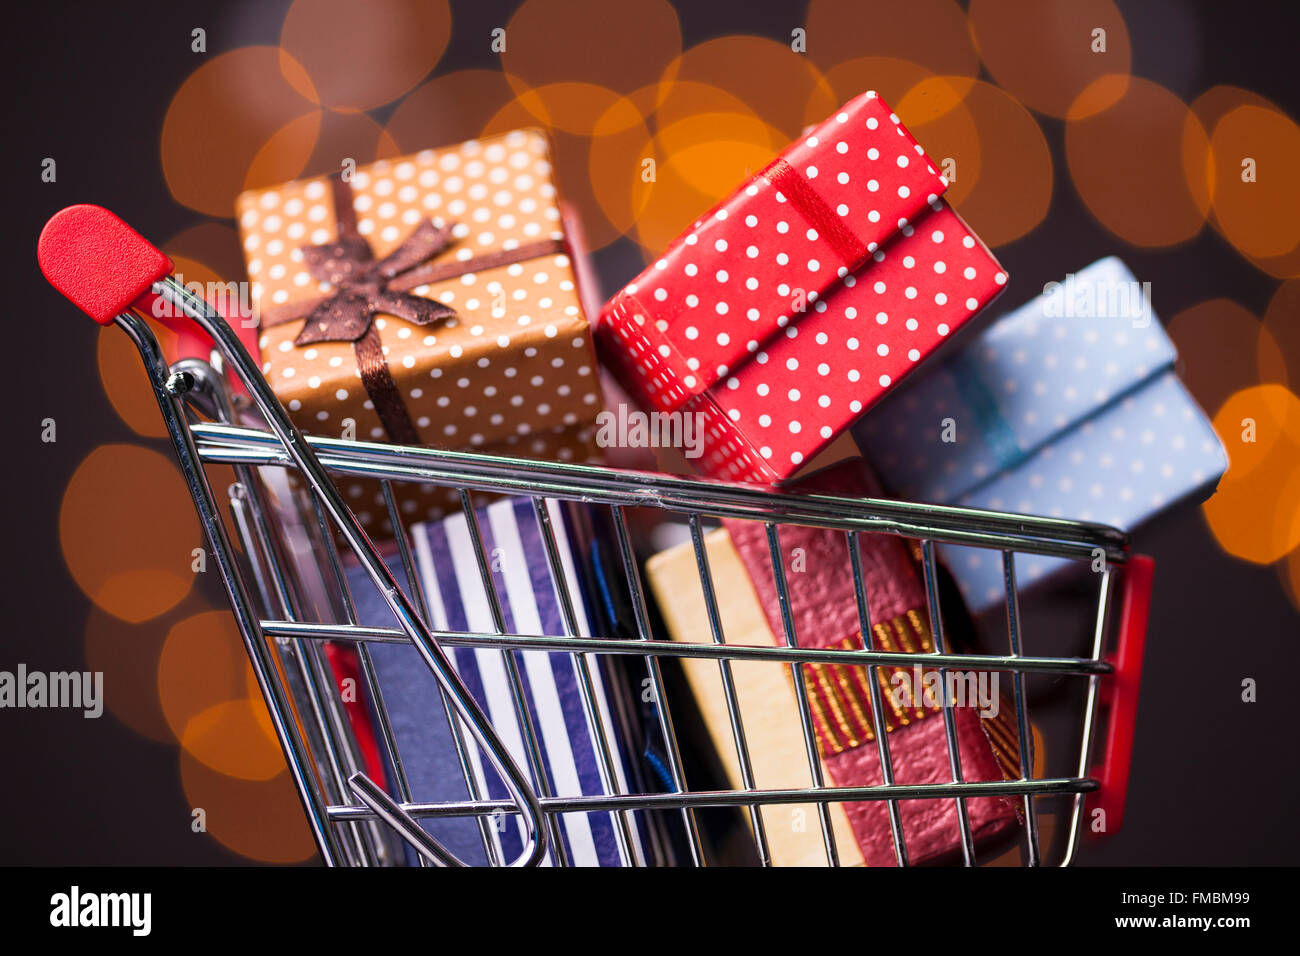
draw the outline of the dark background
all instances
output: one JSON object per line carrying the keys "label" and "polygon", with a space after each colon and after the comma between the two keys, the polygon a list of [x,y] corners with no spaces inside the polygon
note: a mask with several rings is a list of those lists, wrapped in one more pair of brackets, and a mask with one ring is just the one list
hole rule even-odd
{"label": "dark background", "polygon": [[[163,183],[157,144],[161,121],[173,91],[196,64],[187,42],[193,25],[207,26],[210,56],[243,44],[276,43],[287,2],[224,4],[33,4],[8,8],[4,60],[6,106],[5,333],[4,558],[1,668],[81,669],[88,603],[65,569],[58,543],[58,512],[67,478],[92,447],[104,441],[141,441],[114,415],[98,383],[93,329],[39,275],[34,256],[37,233],[47,216],[68,203],[90,201],[121,211],[146,236],[167,237],[202,218],[171,200]],[[1158,560],[1158,571],[1125,831],[1084,851],[1085,863],[1230,864],[1296,862],[1300,833],[1293,814],[1299,774],[1291,691],[1300,622],[1273,569],[1249,565],[1219,551],[1196,507],[1186,506],[1141,529],[1135,544]],[[69,711],[3,711],[0,719],[0,863],[159,863],[222,864],[247,862],[188,828],[188,807],[179,783],[176,748],[146,741],[110,716],[91,722]],[[1134,72],[1168,87],[1186,102],[1216,83],[1240,85],[1271,99],[1294,117],[1300,114],[1295,48],[1298,27],[1295,2],[1120,2],[1132,40]],[[1152,252],[1119,244],[1079,203],[1067,176],[1058,174],[1050,217],[1028,237],[997,250],[1017,283],[1005,306],[1018,304],[1047,282],[1117,250],[1138,276],[1164,291],[1157,308],[1164,317],[1211,297],[1228,296],[1260,316],[1278,284],[1237,255],[1210,229],[1186,245]],[[727,32],[784,38],[802,21],[803,5],[731,1],[680,5],[684,47]],[[513,5],[453,1],[454,33],[438,71],[492,65],[485,43],[460,42],[506,22]],[[639,271],[640,257],[625,240],[599,253],[596,262],[607,293]],[[1064,170],[1059,121],[1036,116],[1053,147],[1056,169]],[[1259,680],[1259,703],[1240,703],[1240,681],[1249,675]],[[41,444],[39,422],[49,416],[60,422],[57,444]],[[58,156],[58,184],[40,182],[40,159]]]}

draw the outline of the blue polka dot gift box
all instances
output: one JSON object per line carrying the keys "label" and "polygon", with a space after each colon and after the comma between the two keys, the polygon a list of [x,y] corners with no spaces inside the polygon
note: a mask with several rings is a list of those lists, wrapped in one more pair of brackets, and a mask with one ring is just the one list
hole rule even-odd
{"label": "blue polka dot gift box", "polygon": [[[1000,319],[939,366],[925,372],[865,416],[854,429],[855,440],[893,494],[911,500],[1099,522],[1128,530],[1200,489],[1211,489],[1227,468],[1227,456],[1208,420],[1174,373],[1176,351],[1152,309],[1148,284],[1140,283],[1119,258],[1109,257],[1046,287],[1042,295]],[[972,610],[982,611],[1004,599],[1000,552],[950,547],[943,556]],[[1016,555],[1017,578],[1025,589],[1074,562],[1041,556]]]}

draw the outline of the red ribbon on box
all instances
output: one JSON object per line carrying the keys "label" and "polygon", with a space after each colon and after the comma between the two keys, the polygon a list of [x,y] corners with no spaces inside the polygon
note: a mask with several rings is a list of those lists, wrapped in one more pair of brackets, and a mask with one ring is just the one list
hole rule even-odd
{"label": "red ribbon on box", "polygon": [[703,470],[718,477],[773,482],[793,475],[999,292],[1007,277],[991,254],[940,197],[947,185],[895,115],[873,94],[864,94],[815,129],[676,240],[663,256],[606,304],[597,332],[603,355],[643,404],[660,411],[702,415],[707,432]]}

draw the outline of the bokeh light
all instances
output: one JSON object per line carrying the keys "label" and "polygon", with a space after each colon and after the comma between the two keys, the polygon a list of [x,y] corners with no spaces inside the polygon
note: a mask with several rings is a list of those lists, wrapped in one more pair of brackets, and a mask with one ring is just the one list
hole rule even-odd
{"label": "bokeh light", "polygon": [[[795,139],[809,123],[824,120],[840,105],[829,84],[807,56],[794,52],[788,44],[757,36],[733,35],[709,40],[687,50],[664,70],[661,82],[661,100],[669,95],[673,84],[683,82],[713,86],[732,94],[782,133],[786,142]],[[697,113],[711,112],[701,103]]]}
{"label": "bokeh light", "polygon": [[1279,576],[1282,581],[1284,589],[1297,610],[1300,611],[1300,549],[1296,549],[1289,554],[1286,560],[1278,565]]}
{"label": "bokeh light", "polygon": [[129,623],[92,606],[85,629],[85,657],[87,670],[103,672],[106,686],[113,689],[103,698],[106,709],[134,732],[159,743],[175,744],[175,738],[162,712],[157,689],[156,675],[158,663],[169,628],[166,615],[144,622]]}
{"label": "bokeh light", "polygon": [[1271,332],[1248,310],[1231,299],[1217,298],[1188,307],[1168,320],[1167,331],[1178,349],[1180,377],[1200,405],[1212,414],[1218,410],[1232,393],[1249,384],[1256,384],[1261,357],[1272,367],[1281,362],[1281,351]]}
{"label": "bokeh light", "polygon": [[1022,105],[992,84],[958,77],[934,77],[922,81],[900,100],[895,110],[941,171],[956,175],[945,196],[987,245],[997,247],[1022,237],[1042,222],[1050,206],[1054,175],[1050,149],[1036,120]]}
{"label": "bokeh light", "polygon": [[345,160],[350,160],[358,167],[400,154],[395,141],[379,123],[364,113],[339,114],[330,112],[295,119],[274,133],[253,158],[245,177],[244,188],[261,189],[279,185],[298,176],[299,172],[285,174],[296,167],[301,173],[309,175],[331,174],[341,170]]}
{"label": "bokeh light", "polygon": [[[587,249],[594,252],[621,237],[629,226],[626,214],[613,218],[607,215],[595,192],[592,178],[587,175],[596,141],[603,141],[599,147],[603,162],[609,165],[601,170],[602,191],[609,191],[611,181],[615,181],[614,189],[635,190],[634,180],[639,176],[639,162],[648,133],[635,106],[623,98],[611,103],[609,125],[623,128],[595,139],[550,128],[546,128],[552,147],[552,171],[561,201],[571,206],[581,220]],[[495,135],[517,129],[542,125],[517,97],[492,116],[482,130],[481,136]],[[598,117],[592,131],[605,131]],[[631,125],[627,125],[630,113],[638,117]],[[617,226],[614,218],[622,219]]]}
{"label": "bokeh light", "polygon": [[1300,545],[1300,398],[1282,385],[1267,384],[1248,387],[1231,395],[1214,418],[1214,427],[1227,450],[1230,464],[1215,493],[1203,506],[1205,517],[1220,546],[1231,555],[1262,565],[1275,562]]}
{"label": "bokeh light", "polygon": [[[181,231],[163,244],[162,249],[176,263],[180,262],[203,272],[203,276],[194,276],[202,281],[239,279],[246,272],[238,232],[228,224],[208,221]],[[175,271],[183,274],[189,282],[189,272],[178,264]]]}
{"label": "bokeh light", "polygon": [[[1124,19],[1112,0],[972,0],[968,14],[970,27],[982,60],[997,83],[1029,108],[1056,117],[1086,118],[1085,108],[1094,112],[1108,107],[1125,94],[1124,81],[1131,69],[1132,51]],[[1076,101],[1082,92],[1099,78],[1107,74],[1116,76],[1119,81],[1095,91],[1100,94],[1081,104]],[[1093,32],[1104,30],[1105,52],[1093,51],[1102,39]]]}
{"label": "bokeh light", "polygon": [[[811,0],[806,18],[808,56],[825,70],[863,56],[886,57],[916,63],[932,73],[975,78],[979,70],[979,60],[963,13],[956,0],[881,0],[868,4],[855,0]],[[893,105],[882,87],[870,83],[856,92],[875,88]]]}
{"label": "bokeh light", "polygon": [[624,94],[640,91],[634,98],[639,111],[647,115],[655,106],[653,85],[661,78],[664,66],[681,53],[681,31],[676,10],[665,0],[640,0],[636,3],[612,4],[602,0],[525,0],[506,25],[506,46],[501,55],[502,67],[517,94],[534,93],[549,114],[564,120],[572,104],[563,100],[575,94],[564,87],[586,83]]}
{"label": "bokeh light", "polygon": [[283,770],[283,759],[260,697],[250,700],[250,688],[256,693],[256,683],[233,618],[227,609],[200,612],[181,621],[169,630],[158,661],[156,694],[169,729],[185,749],[213,770],[242,779],[268,779]]}
{"label": "bokeh light", "polygon": [[[836,101],[843,103],[864,92],[874,90],[896,111],[907,93],[935,75],[931,70],[909,60],[884,56],[867,56],[850,59],[837,64],[827,70],[825,76]],[[961,77],[951,73],[945,73],[948,85],[962,94],[969,88],[969,79],[964,89],[960,84]],[[809,123],[816,123],[825,117],[809,115]]]}
{"label": "bokeh light", "polygon": [[181,742],[183,749],[207,766],[228,776],[244,780],[269,780],[285,770],[285,762],[276,737],[266,731],[270,720],[260,695],[256,700],[247,697],[221,702],[199,712],[187,723]]}
{"label": "bokeh light", "polygon": [[301,862],[315,856],[316,848],[303,812],[301,801],[287,771],[265,781],[237,779],[215,771],[184,750],[180,752],[180,778],[189,806],[205,810],[206,833],[231,851],[256,861],[283,864]]}
{"label": "bokeh light", "polygon": [[[145,437],[166,437],[166,428],[139,352],[129,338],[113,325],[99,330],[96,351],[100,380],[111,405],[120,418],[136,433]],[[149,318],[148,324],[164,349],[164,354],[171,354],[175,337],[160,323]]]}
{"label": "bokeh light", "polygon": [[473,139],[483,132],[485,118],[494,115],[514,99],[515,95],[504,74],[497,70],[473,69],[448,73],[431,79],[408,94],[395,108],[385,127],[404,155],[427,148],[449,145]]}
{"label": "bokeh light", "polygon": [[[275,46],[256,46],[237,49],[208,59],[191,74],[173,96],[162,124],[161,157],[164,178],[173,197],[184,206],[221,218],[233,218],[235,198],[245,187],[248,170],[259,153],[276,132],[294,120],[302,121],[298,136],[306,134],[310,124],[304,118],[319,113],[311,98],[314,86],[299,64]],[[297,176],[302,170],[284,166],[275,171],[286,180]],[[312,150],[299,148],[304,163]]]}
{"label": "bokeh light", "polygon": [[[649,129],[632,100],[620,97],[596,122],[590,144],[587,169],[590,194],[608,223],[620,234],[628,234],[645,210],[653,183],[643,178],[643,160],[654,158]],[[592,214],[584,211],[584,223],[589,221]]]}
{"label": "bokeh light", "polygon": [[[964,101],[972,81],[955,78],[928,76],[921,80],[898,98],[895,110],[943,174],[951,180],[944,198],[951,204],[958,204],[970,194],[979,180],[982,164],[982,155],[980,131],[970,108]],[[1050,156],[1048,165],[1050,185]]]}
{"label": "bokeh light", "polygon": [[100,609],[133,624],[156,617],[178,604],[192,588],[197,574],[191,570],[192,550],[203,544],[193,506],[181,476],[171,460],[148,448],[125,444],[104,444],[91,451],[68,480],[60,510],[59,533],[63,557],[76,584]]}
{"label": "bokeh light", "polygon": [[785,137],[750,114],[716,113],[680,120],[661,130],[654,140],[652,153],[657,159],[656,180],[647,191],[645,204],[636,224],[636,236],[648,255],[656,256],[692,222],[766,165],[780,148],[773,143]]}
{"label": "bokeh light", "polygon": [[517,93],[518,102],[540,123],[548,127],[581,136],[593,135],[599,123],[605,134],[611,134],[643,122],[642,113],[627,98],[608,88],[588,83],[567,82],[551,84]]}
{"label": "bokeh light", "polygon": [[1274,355],[1261,349],[1259,356],[1259,376],[1261,382],[1276,382],[1293,385],[1300,383],[1300,279],[1281,283],[1270,301],[1264,317],[1264,326],[1272,340],[1276,342],[1281,359],[1280,364]]}
{"label": "bokeh light", "polygon": [[359,111],[387,104],[415,86],[432,70],[446,48],[451,32],[451,15],[447,0],[368,0],[363,6],[344,0],[295,0],[287,13],[281,33],[280,45],[311,79],[304,86],[300,69],[293,65],[286,66],[286,76],[303,95],[324,107],[345,111]]}
{"label": "bokeh light", "polygon": [[1195,177],[1176,176],[1175,171],[1186,168],[1188,157],[1205,156],[1208,139],[1198,120],[1177,96],[1160,85],[1138,77],[1106,76],[1097,80],[1081,93],[1068,113],[1065,141],[1068,166],[1077,192],[1094,216],[1109,230],[1134,245],[1149,247],[1167,246],[1190,239],[1200,231],[1208,213],[1210,196]]}
{"label": "bokeh light", "polygon": [[1210,142],[1214,160],[1214,182],[1213,201],[1216,220],[1226,239],[1247,256],[1263,259],[1290,254],[1300,242],[1300,181],[1294,174],[1294,159],[1300,152],[1300,127],[1282,112],[1247,104],[1235,108],[1216,122]]}
{"label": "bokeh light", "polygon": [[[1250,184],[1240,183],[1243,153],[1226,134],[1219,139],[1218,150],[1212,153],[1208,146],[1205,155],[1188,154],[1189,166],[1184,172],[1190,182],[1196,182],[1198,174],[1213,198],[1220,177],[1236,176],[1228,200],[1234,214],[1242,218],[1251,216],[1250,202],[1258,200],[1258,194],[1245,192],[1237,186],[1251,185],[1268,187],[1277,185],[1275,178]],[[1217,85],[1199,95],[1190,106],[1208,137],[1213,136],[1221,120],[1245,106],[1274,116],[1285,116],[1277,105],[1255,92],[1231,85]],[[1288,252],[1274,256],[1255,257],[1241,247],[1237,247],[1239,252],[1265,273],[1283,279],[1300,276],[1300,245]],[[1210,222],[1223,235],[1225,230],[1216,212],[1212,211]],[[1284,229],[1286,223],[1276,222],[1272,228]],[[1218,151],[1225,154],[1219,162]],[[1245,114],[1246,118],[1258,114]],[[1259,159],[1256,155],[1257,173]]]}
{"label": "bokeh light", "polygon": [[[770,126],[751,114],[723,113],[703,113],[662,127],[656,137],[656,147],[687,185],[703,195],[719,199],[732,192],[766,165],[777,150],[774,141],[779,134]],[[726,151],[725,157],[719,155],[719,145]]]}

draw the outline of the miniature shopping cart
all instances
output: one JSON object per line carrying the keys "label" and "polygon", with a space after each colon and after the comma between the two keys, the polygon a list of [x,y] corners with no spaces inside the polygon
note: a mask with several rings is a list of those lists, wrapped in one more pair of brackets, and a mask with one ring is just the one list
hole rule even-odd
{"label": "miniature shopping cart", "polygon": [[[136,343],[149,377],[322,859],[328,865],[416,861],[425,866],[463,863],[420,822],[431,818],[472,817],[482,821],[508,814],[521,822],[524,848],[513,860],[487,854],[490,862],[529,866],[550,859],[558,815],[605,814],[623,822],[617,833],[626,852],[632,813],[658,811],[680,821],[686,859],[708,863],[698,816],[720,806],[747,819],[758,862],[770,862],[760,807],[815,805],[828,864],[840,862],[828,808],[838,802],[885,801],[897,864],[908,864],[899,806],[909,800],[954,800],[964,863],[979,863],[966,802],[998,795],[1017,801],[1023,823],[1023,862],[1042,863],[1037,802],[1054,798],[1066,807],[1062,863],[1073,861],[1090,811],[1105,810],[1112,833],[1122,821],[1152,572],[1150,559],[1128,556],[1125,534],[1096,524],[891,501],[783,493],[750,486],[569,463],[553,463],[302,435],[292,423],[237,335],[215,309],[170,277],[171,262],[119,219],[97,206],[71,206],[52,217],[40,239],[40,266],[55,287],[100,324],[117,324]],[[872,533],[918,540],[934,643],[924,662],[929,668],[973,668],[1011,674],[1019,779],[964,782],[951,706],[942,708],[951,781],[924,785],[895,783],[878,681],[867,679],[882,781],[878,786],[828,786],[820,762],[802,668],[828,664],[877,669],[913,666],[918,656],[876,647],[856,539]],[[498,608],[494,634],[433,628],[412,568],[411,547],[393,487],[425,482],[458,491],[489,595],[494,594],[472,496],[487,493],[584,502],[608,510],[631,606],[630,639],[579,636],[572,609],[562,600],[563,633],[541,636],[509,633]],[[461,677],[449,651],[459,646],[500,650],[510,670],[516,652],[539,650],[572,654],[589,723],[605,719],[592,703],[591,663],[609,654],[644,666],[665,751],[666,792],[634,792],[615,771],[609,751],[599,753],[605,793],[596,796],[557,792],[540,772],[535,740],[527,736],[525,760],[516,759]],[[409,642],[437,683],[461,759],[468,801],[421,802],[404,774],[378,688],[369,686],[388,769],[386,786],[367,772],[327,668],[327,642],[355,647],[364,681],[375,681],[368,648],[377,643]],[[782,524],[831,529],[846,535],[856,593],[861,647],[815,651],[797,645],[779,542]],[[720,517],[764,522],[785,624],[784,647],[727,644],[701,527]],[[684,644],[655,638],[626,512],[654,508],[686,517],[713,639],[712,644]],[[264,474],[277,469],[296,474],[305,490],[302,519],[322,532],[318,563],[345,585],[333,539],[352,552],[394,616],[396,627],[362,626],[346,598],[319,620],[309,616],[301,585],[276,542],[282,521],[269,504]],[[1101,564],[1088,655],[1025,655],[1013,554],[1040,554]],[[757,788],[731,673],[733,663],[756,661],[792,668],[812,786],[775,790]],[[664,679],[665,659],[692,657],[717,662],[743,784],[729,789],[690,790]],[[1006,590],[1006,653],[956,653],[945,639],[935,547],[946,544],[1000,551]],[[1025,679],[1035,675],[1081,684],[1082,713],[1074,775],[1035,777]],[[379,479],[405,578],[399,583],[334,484],[345,476]],[[144,316],[162,311],[186,317],[211,338],[210,361],[183,359],[169,366]],[[486,798],[464,755],[475,749],[496,771],[508,796]],[[540,506],[537,523],[558,594],[569,592],[553,532]],[[233,466],[235,481],[220,504],[206,472],[213,465]],[[1094,766],[1094,744],[1104,736],[1103,759]],[[248,392],[231,397],[234,379]]]}

